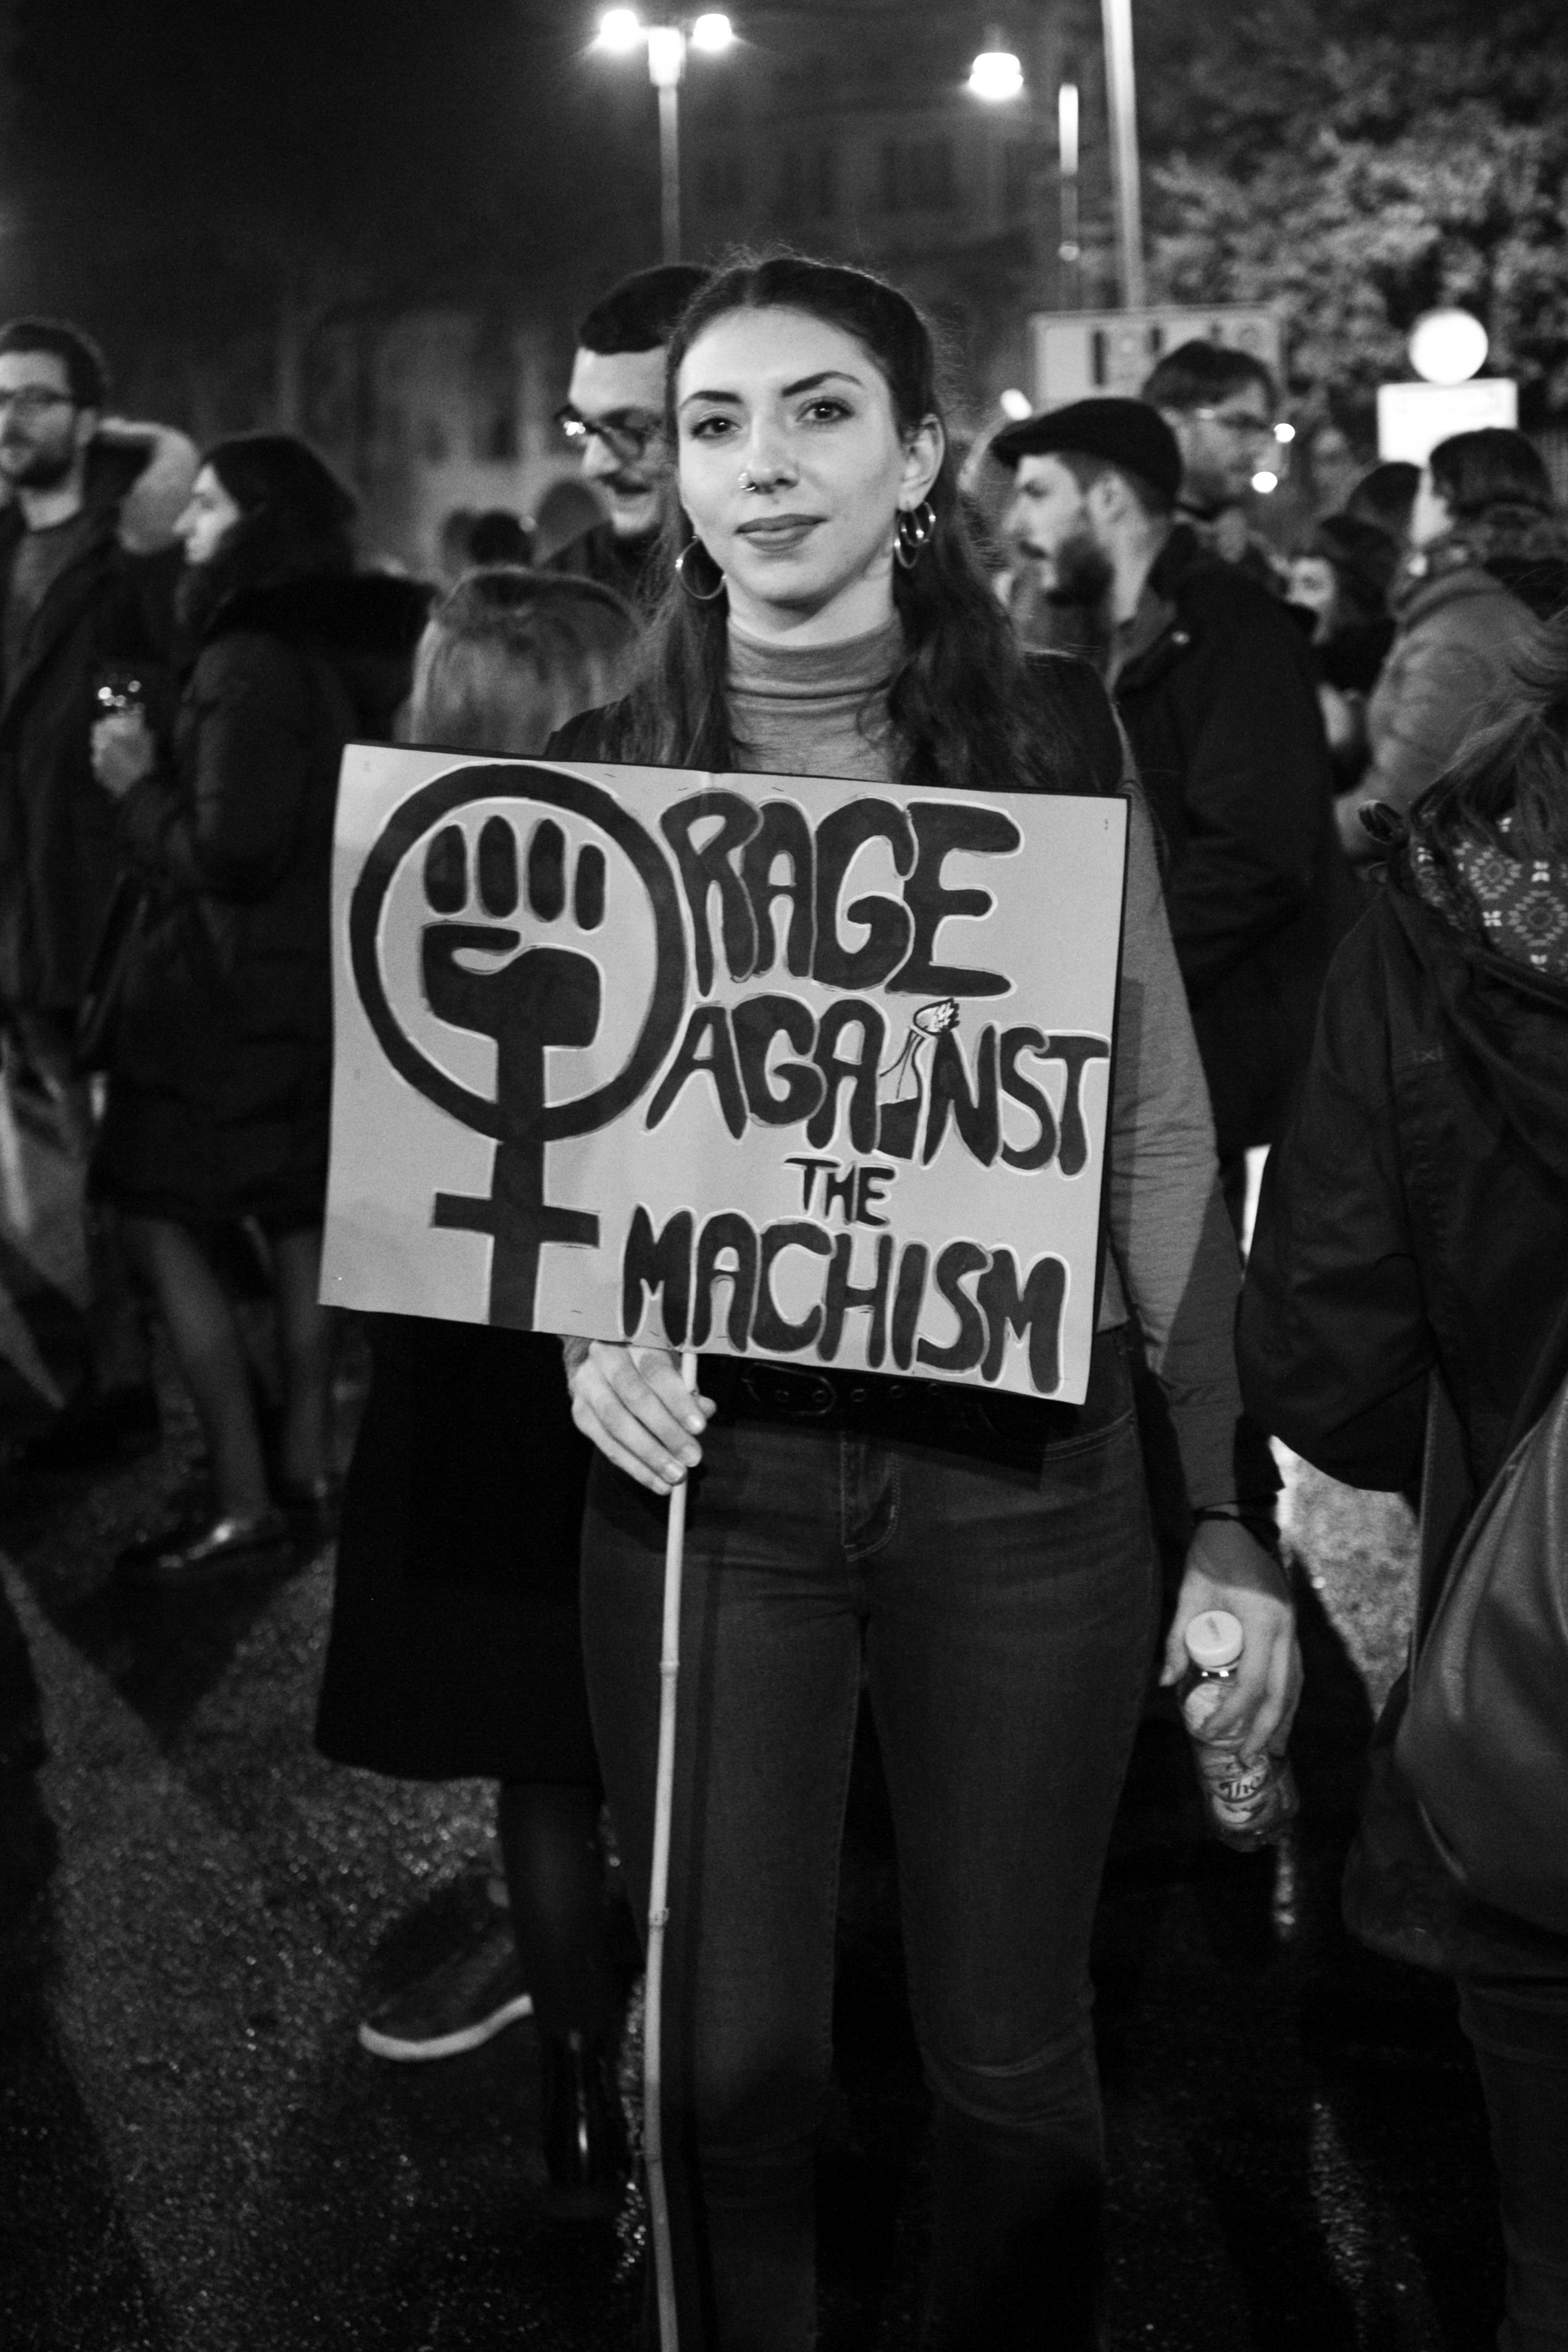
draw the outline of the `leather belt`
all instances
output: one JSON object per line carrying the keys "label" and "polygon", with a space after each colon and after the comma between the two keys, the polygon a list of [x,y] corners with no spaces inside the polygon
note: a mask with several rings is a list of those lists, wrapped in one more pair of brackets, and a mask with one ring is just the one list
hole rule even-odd
{"label": "leather belt", "polygon": [[1047,1444],[1076,1433],[1082,1409],[1008,1392],[981,1390],[963,1384],[730,1358],[703,1358],[700,1370],[699,1389],[715,1402],[721,1422],[779,1423],[1037,1461]]}

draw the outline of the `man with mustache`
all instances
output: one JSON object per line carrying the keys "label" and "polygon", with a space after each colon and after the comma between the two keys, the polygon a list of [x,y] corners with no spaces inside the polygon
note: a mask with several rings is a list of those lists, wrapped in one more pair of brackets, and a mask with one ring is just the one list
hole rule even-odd
{"label": "man with mustache", "polygon": [[607,518],[558,551],[543,568],[584,575],[615,590],[635,604],[658,543],[668,468],[663,438],[666,345],[681,310],[710,273],[693,265],[674,264],[637,272],[619,282],[589,310],[580,324],[567,400],[556,418],[570,445],[580,453],[582,475],[607,507]]}
{"label": "man with mustache", "polygon": [[1358,908],[1333,827],[1331,771],[1306,645],[1281,602],[1235,567],[1205,551],[1175,510],[1184,475],[1178,440],[1157,409],[1140,401],[1095,397],[1019,422],[996,436],[991,454],[1016,473],[1005,529],[1050,604],[1085,619],[1076,641],[1102,649],[1102,665],[1167,847],[1166,890],[1171,924],[1211,1093],[1227,1203],[1240,1224],[1247,1149],[1276,1139],[1294,1078],[1310,1047],[1319,991],[1333,948]]}

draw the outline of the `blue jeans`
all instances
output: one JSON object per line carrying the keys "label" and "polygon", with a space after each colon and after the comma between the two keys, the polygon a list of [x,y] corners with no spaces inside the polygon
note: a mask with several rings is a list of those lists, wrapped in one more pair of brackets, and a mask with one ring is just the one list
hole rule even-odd
{"label": "blue jeans", "polygon": [[[1086,1958],[1103,1858],[1149,1670],[1156,1604],[1153,1560],[1122,1334],[1097,1341],[1094,1379],[1076,1429],[1028,1462],[1001,1444],[918,1444],[755,1419],[710,1427],[689,1511],[663,2053],[683,2352],[805,2352],[816,2340],[812,2142],[828,2083],[838,1853],[862,1678],[874,1708],[893,1811],[913,2018],[936,2110],[936,2213],[925,2346],[1087,2352],[1098,2343],[1101,2130]],[[663,1506],[601,1461],[591,1479],[584,1543],[584,1634],[596,1740],[638,1915],[646,1916],[658,1720]]]}

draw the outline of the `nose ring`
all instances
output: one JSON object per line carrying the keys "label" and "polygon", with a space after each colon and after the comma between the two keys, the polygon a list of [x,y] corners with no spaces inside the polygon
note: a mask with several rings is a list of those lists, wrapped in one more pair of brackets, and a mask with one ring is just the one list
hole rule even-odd
{"label": "nose ring", "polygon": [[742,471],[739,478],[739,488],[743,491],[757,491],[761,487],[749,472]]}

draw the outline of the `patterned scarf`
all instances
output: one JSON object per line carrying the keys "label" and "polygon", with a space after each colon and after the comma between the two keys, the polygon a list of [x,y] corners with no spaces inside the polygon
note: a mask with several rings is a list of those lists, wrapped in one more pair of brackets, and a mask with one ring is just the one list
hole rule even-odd
{"label": "patterned scarf", "polygon": [[[1458,929],[1510,960],[1556,979],[1568,978],[1568,860],[1516,856],[1481,836],[1463,836],[1448,845],[1453,873],[1447,871],[1418,831],[1411,839],[1411,870],[1418,894]],[[1496,820],[1505,843],[1513,824],[1511,814]]]}

